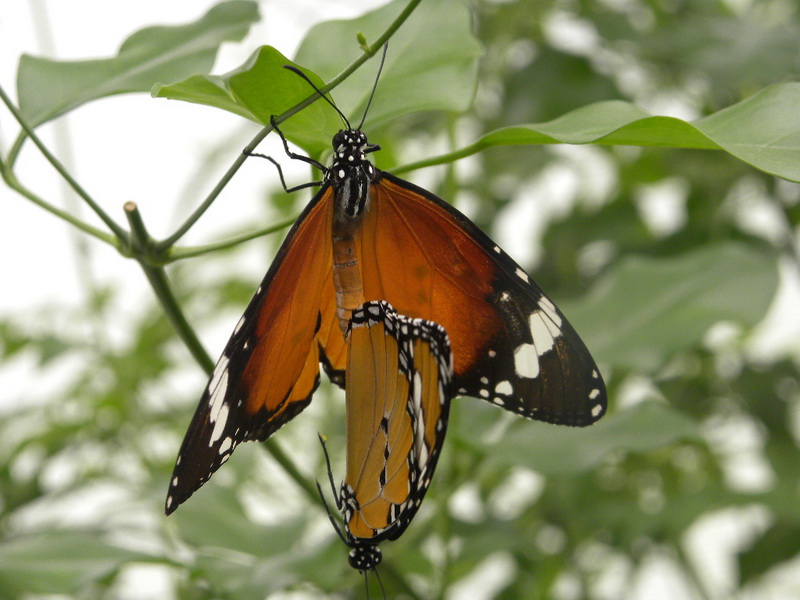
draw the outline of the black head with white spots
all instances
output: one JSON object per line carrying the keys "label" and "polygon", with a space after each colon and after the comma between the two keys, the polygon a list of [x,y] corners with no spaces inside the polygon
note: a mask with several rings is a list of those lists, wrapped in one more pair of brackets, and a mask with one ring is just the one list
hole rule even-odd
{"label": "black head with white spots", "polygon": [[357,570],[361,573],[372,570],[382,561],[382,553],[380,549],[377,545],[369,544],[361,544],[351,539],[348,544],[351,548],[349,554],[348,561],[351,567]]}
{"label": "black head with white spots", "polygon": [[339,131],[333,138],[332,143],[334,155],[332,164],[326,174],[326,181],[332,185],[336,201],[336,214],[341,218],[353,219],[359,216],[365,209],[369,201],[369,187],[372,181],[376,179],[378,171],[367,158],[367,154],[381,149],[379,145],[369,143],[365,134],[360,129],[348,129]]}

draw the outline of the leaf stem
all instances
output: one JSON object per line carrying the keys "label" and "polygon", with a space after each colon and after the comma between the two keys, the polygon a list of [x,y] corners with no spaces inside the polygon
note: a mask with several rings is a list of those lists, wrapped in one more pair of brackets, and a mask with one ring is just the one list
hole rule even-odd
{"label": "leaf stem", "polygon": [[76,193],[85,201],[121,242],[127,240],[128,234],[123,228],[112,219],[105,212],[78,183],[69,173],[57,158],[52,154],[25,120],[20,112],[0,85],[0,98],[10,111],[27,135],[39,149],[43,155]]}
{"label": "leaf stem", "polygon": [[277,222],[270,226],[260,230],[236,236],[221,242],[199,246],[173,247],[167,250],[163,260],[165,264],[170,262],[198,256],[220,250],[227,249],[250,240],[270,234],[285,228],[293,224],[296,220],[298,216],[293,216]]}
{"label": "leaf stem", "polygon": [[78,219],[66,211],[52,205],[21,184],[17,179],[8,163],[0,165],[2,173],[2,177],[8,187],[14,190],[41,208],[69,223],[78,229],[118,249],[122,246],[119,239]]}
{"label": "leaf stem", "polygon": [[12,169],[27,137],[24,131],[21,131],[13,143],[9,150],[7,157],[7,164],[8,168]]}
{"label": "leaf stem", "polygon": [[438,165],[452,163],[461,159],[475,154],[483,149],[484,145],[478,142],[455,151],[428,158],[391,169],[392,174],[398,175],[407,172]]}

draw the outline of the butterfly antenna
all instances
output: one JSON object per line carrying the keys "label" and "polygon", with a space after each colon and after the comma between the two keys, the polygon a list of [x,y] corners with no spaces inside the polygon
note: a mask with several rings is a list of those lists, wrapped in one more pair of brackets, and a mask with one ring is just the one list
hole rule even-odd
{"label": "butterfly antenna", "polygon": [[337,508],[341,509],[341,505],[337,495],[336,486],[333,478],[331,464],[324,437],[318,433],[319,440],[322,446],[326,462],[327,469],[329,481],[333,496],[336,502]]}
{"label": "butterfly antenna", "polygon": [[366,106],[360,123],[357,129],[361,130],[365,121],[368,112],[372,101],[376,92],[377,87],[378,83],[384,64],[388,48],[388,41],[384,46],[382,55],[379,67],[371,93]]}
{"label": "butterfly antenna", "polygon": [[348,542],[344,534],[341,530],[339,525],[334,517],[326,500],[323,493],[319,482],[316,482],[319,495],[325,508],[327,515],[336,533],[343,543],[349,546]]}
{"label": "butterfly antenna", "polygon": [[367,600],[370,600],[370,594],[368,580],[368,571],[365,570],[363,574],[364,575],[365,589],[365,593]]}
{"label": "butterfly antenna", "polygon": [[307,82],[319,95],[322,98],[334,108],[346,125],[347,129],[351,129],[350,123],[342,111],[336,106],[334,102],[317,87],[305,73],[298,68],[292,65],[284,65],[284,68],[293,72],[299,76]]}
{"label": "butterfly antenna", "polygon": [[378,571],[377,568],[374,568],[373,571],[374,572],[380,587],[383,598],[383,600],[387,600],[386,591],[383,584]]}

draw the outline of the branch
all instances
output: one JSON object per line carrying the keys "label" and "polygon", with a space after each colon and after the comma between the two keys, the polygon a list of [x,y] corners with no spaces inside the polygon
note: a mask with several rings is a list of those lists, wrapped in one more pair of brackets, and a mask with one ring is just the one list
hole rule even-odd
{"label": "branch", "polygon": [[150,253],[153,243],[145,227],[137,206],[134,202],[126,202],[124,206],[125,213],[131,227],[131,250],[142,268],[166,315],[174,328],[197,362],[206,373],[211,373],[214,367],[213,361],[205,350],[195,332],[185,317],[176,299],[172,290],[164,268],[152,266],[146,262],[146,258]]}

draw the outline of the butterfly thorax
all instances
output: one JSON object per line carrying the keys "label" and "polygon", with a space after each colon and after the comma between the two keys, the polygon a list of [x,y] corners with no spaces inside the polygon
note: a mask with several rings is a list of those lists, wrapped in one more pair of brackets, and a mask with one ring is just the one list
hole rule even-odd
{"label": "butterfly thorax", "polygon": [[334,152],[333,162],[326,175],[326,181],[330,182],[333,188],[336,204],[335,212],[337,219],[356,219],[366,208],[369,201],[369,188],[371,183],[376,177],[378,172],[365,155],[380,149],[378,145],[368,143],[366,135],[358,129],[341,130],[333,137],[332,144]]}
{"label": "butterfly thorax", "polygon": [[379,146],[368,143],[366,135],[358,129],[340,130],[333,138],[334,161],[326,173],[326,180],[332,187],[335,200],[332,237],[333,245],[333,270],[337,307],[337,315],[343,335],[352,312],[365,302],[358,247],[355,239],[361,216],[369,205],[370,185],[379,173],[366,157],[368,153],[378,150]]}

